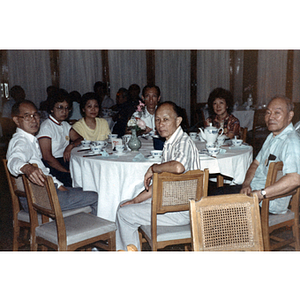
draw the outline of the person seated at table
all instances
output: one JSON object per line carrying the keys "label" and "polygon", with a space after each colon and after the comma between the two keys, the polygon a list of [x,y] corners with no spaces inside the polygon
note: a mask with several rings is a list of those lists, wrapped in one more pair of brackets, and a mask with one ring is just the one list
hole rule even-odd
{"label": "person seated at table", "polygon": [[3,118],[5,118],[12,119],[11,115],[11,111],[14,104],[17,102],[24,100],[26,96],[24,89],[20,86],[18,85],[16,85],[12,87],[9,92],[10,96],[9,100],[6,101],[3,106],[2,117]]}
{"label": "person seated at table", "polygon": [[[82,188],[77,188],[65,187],[62,182],[58,180],[55,176],[51,175],[48,168],[43,164],[41,152],[36,136],[40,126],[40,116],[34,103],[28,100],[24,100],[14,104],[12,111],[12,117],[17,126],[16,132],[10,140],[6,156],[8,169],[12,175],[17,177],[22,174],[26,175],[30,181],[38,185],[43,186],[44,184],[44,175],[48,175],[52,176],[56,189],[61,208],[63,211],[87,206],[91,206],[92,210],[92,214],[97,215],[98,197],[97,193],[82,190]],[[28,211],[28,207],[26,198],[20,196],[20,201],[22,206],[25,211]],[[38,167],[32,166],[37,163]]]}
{"label": "person seated at table", "polygon": [[129,119],[135,111],[137,105],[136,101],[132,101],[132,100],[127,89],[122,87],[118,91],[116,95],[116,98],[117,104],[112,107],[112,111],[117,111],[117,113],[112,117],[114,122],[116,122],[113,128],[113,132],[114,134],[118,134],[118,138],[120,138],[126,133],[127,123]]}
{"label": "person seated at table", "polygon": [[[166,139],[163,150],[161,164],[153,164],[147,171],[144,177],[144,181],[145,189],[133,199],[121,202],[117,210],[116,219],[117,230],[116,231],[116,246],[117,250],[126,250],[127,244],[133,244],[140,250],[139,236],[138,231],[139,226],[144,225],[150,225],[151,221],[151,209],[152,187],[150,183],[154,173],[168,172],[176,174],[181,174],[191,170],[200,169],[200,160],[197,148],[187,133],[183,132],[181,126],[182,118],[181,114],[182,110],[173,102],[167,101],[159,105],[155,114],[155,122],[156,128],[159,134]],[[158,216],[158,225],[182,225],[190,223],[189,214],[188,210],[183,212],[173,212]]]}
{"label": "person seated at table", "polygon": [[146,130],[145,130],[140,133],[145,134],[151,133],[154,134],[155,132],[155,111],[158,104],[161,98],[160,93],[160,89],[158,86],[149,84],[145,86],[142,91],[142,100],[144,101],[145,105],[144,111],[141,113],[137,111],[133,114],[133,116],[139,118],[145,122],[146,124]]}
{"label": "person seated at table", "polygon": [[100,103],[100,107],[103,109],[107,109],[112,107],[115,103],[115,101],[108,96],[108,92],[107,83],[101,82],[102,81],[97,81],[94,85],[94,92],[98,96]]}
{"label": "person seated at table", "polygon": [[55,176],[59,180],[63,182],[65,186],[70,187],[72,186],[72,181],[69,169],[69,163],[72,149],[81,143],[82,137],[73,129],[69,123],[65,121],[68,117],[69,112],[71,105],[71,101],[68,93],[61,88],[58,93],[51,98],[48,108],[49,117],[41,124],[39,132],[37,136],[42,153],[43,161],[46,167],[50,168],[50,173]]}
{"label": "person seated at table", "polygon": [[41,102],[40,105],[39,109],[41,114],[41,116],[43,119],[47,119],[49,115],[48,110],[49,112],[49,108],[48,108],[50,101],[52,97],[56,96],[59,91],[59,88],[55,86],[51,85],[52,86],[48,86],[46,90],[47,94],[47,98],[46,100]]}
{"label": "person seated at table", "polygon": [[240,133],[240,122],[236,117],[231,114],[233,110],[233,97],[231,92],[222,88],[215,88],[210,94],[208,100],[208,105],[209,113],[210,117],[206,119],[205,123],[205,127],[209,126],[210,122],[215,127],[224,129],[224,134],[230,139],[234,138],[235,136],[239,137]]}
{"label": "person seated at table", "polygon": [[73,91],[69,93],[71,100],[72,106],[72,110],[69,115],[69,124],[73,124],[78,120],[82,118],[80,107],[81,95],[78,91]]}
{"label": "person seated at table", "polygon": [[[296,188],[300,185],[300,140],[291,122],[294,115],[294,106],[292,101],[285,96],[277,95],[268,104],[265,116],[265,120],[268,130],[271,132],[266,139],[259,153],[250,166],[246,174],[244,181],[242,185],[220,187],[210,194],[228,194],[232,193],[257,194],[259,201],[261,201],[266,197],[275,197],[283,194],[288,193]],[[283,177],[273,184],[266,188],[265,187],[269,166],[272,161],[283,161]],[[273,214],[286,214],[291,196],[288,196],[270,201],[269,212]]]}
{"label": "person seated at table", "polygon": [[143,99],[140,96],[140,86],[136,84],[131,84],[128,89],[129,94],[132,100],[135,101],[140,102],[138,101]]}
{"label": "person seated at table", "polygon": [[73,129],[86,140],[95,141],[105,140],[111,132],[109,128],[108,122],[103,118],[99,118],[100,106],[101,108],[99,99],[96,94],[92,92],[88,92],[83,95],[81,99],[80,105],[81,113],[84,116],[80,120],[73,124]]}

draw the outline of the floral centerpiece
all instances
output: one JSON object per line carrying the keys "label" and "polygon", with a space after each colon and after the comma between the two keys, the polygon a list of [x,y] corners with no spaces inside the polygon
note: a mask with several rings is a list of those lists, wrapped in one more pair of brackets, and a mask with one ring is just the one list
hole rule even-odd
{"label": "floral centerpiece", "polygon": [[[132,133],[131,139],[130,139],[128,143],[128,147],[133,151],[137,151],[139,150],[141,146],[141,142],[137,136],[137,131],[146,129],[146,125],[144,121],[137,117],[132,116],[129,120],[127,124],[128,129],[130,129]],[[144,108],[144,103],[140,101],[136,111],[138,111],[141,118]]]}

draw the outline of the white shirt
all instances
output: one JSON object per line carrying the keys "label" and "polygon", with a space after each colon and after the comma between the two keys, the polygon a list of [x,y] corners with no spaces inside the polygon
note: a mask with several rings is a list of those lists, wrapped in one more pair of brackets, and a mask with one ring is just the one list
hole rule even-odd
{"label": "white shirt", "polygon": [[54,117],[50,115],[48,119],[43,122],[40,127],[40,130],[37,136],[37,139],[44,138],[50,138],[51,140],[52,155],[56,158],[60,158],[64,156],[63,155],[65,149],[69,144],[69,134],[71,127],[71,126],[68,122],[64,121],[59,124]]}
{"label": "white shirt", "polygon": [[15,133],[9,143],[7,152],[6,157],[8,161],[7,165],[10,172],[13,176],[17,176],[23,174],[20,169],[25,165],[29,163],[36,163],[45,175],[49,175],[52,176],[54,183],[59,186],[64,185],[60,181],[50,174],[50,169],[46,168],[41,159],[42,157],[41,151],[36,137],[30,134],[19,128],[17,128]]}
{"label": "white shirt", "polygon": [[115,106],[115,101],[109,97],[110,96],[105,95],[103,100],[101,104],[101,108],[103,109],[104,108],[109,108],[113,106],[114,104]]}
{"label": "white shirt", "polygon": [[162,156],[162,162],[166,162],[174,160],[180,162],[185,168],[185,172],[192,170],[200,169],[200,161],[199,152],[195,144],[189,136],[189,135],[182,130],[181,126],[179,126],[169,139],[164,144]]}

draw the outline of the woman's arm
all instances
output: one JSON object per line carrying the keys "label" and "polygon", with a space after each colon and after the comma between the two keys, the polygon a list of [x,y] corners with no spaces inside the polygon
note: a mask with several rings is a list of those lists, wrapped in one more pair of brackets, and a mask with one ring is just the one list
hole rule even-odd
{"label": "woman's arm", "polygon": [[52,146],[51,148],[52,142],[50,138],[40,138],[39,141],[40,146],[43,158],[51,167],[57,169],[58,171],[65,172],[69,173],[69,171],[62,166],[59,162],[52,154]]}
{"label": "woman's arm", "polygon": [[70,140],[70,144],[65,148],[63,156],[64,160],[65,161],[69,161],[71,156],[71,150],[75,147],[79,145],[83,139],[83,137],[77,133],[77,131],[72,128],[71,127],[69,134]]}

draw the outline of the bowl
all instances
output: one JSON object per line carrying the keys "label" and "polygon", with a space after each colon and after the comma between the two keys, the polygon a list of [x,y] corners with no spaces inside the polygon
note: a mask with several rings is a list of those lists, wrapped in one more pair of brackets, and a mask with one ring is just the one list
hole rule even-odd
{"label": "bowl", "polygon": [[217,156],[215,155],[219,154],[220,150],[220,148],[219,148],[213,147],[215,148],[208,148],[207,151],[208,149],[208,154],[212,156]]}
{"label": "bowl", "polygon": [[156,158],[160,158],[162,154],[162,150],[152,150],[151,153],[152,157]]}
{"label": "bowl", "polygon": [[235,146],[241,146],[243,142],[243,140],[241,139],[232,139],[231,142],[232,140],[232,145]]}

